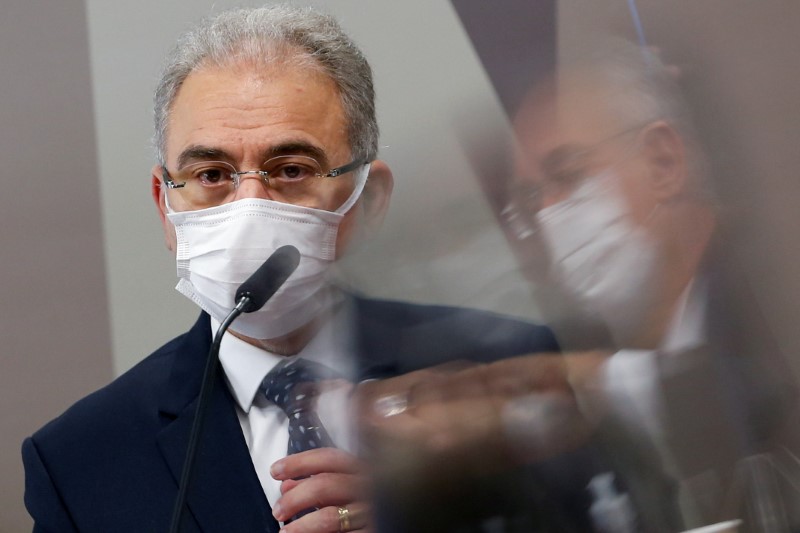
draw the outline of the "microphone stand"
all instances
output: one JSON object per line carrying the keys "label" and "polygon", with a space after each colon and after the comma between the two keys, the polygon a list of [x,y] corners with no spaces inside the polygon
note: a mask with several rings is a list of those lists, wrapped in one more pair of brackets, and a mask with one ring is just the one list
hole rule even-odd
{"label": "microphone stand", "polygon": [[295,246],[286,245],[277,249],[238,289],[235,296],[236,305],[222,322],[213,340],[208,355],[202,383],[183,466],[179,486],[179,490],[174,506],[169,533],[178,533],[192,473],[198,443],[218,368],[221,339],[232,322],[241,314],[254,312],[262,308],[265,304],[278,290],[299,265],[300,254]]}
{"label": "microphone stand", "polygon": [[240,315],[251,300],[250,295],[243,295],[232,310],[218,328],[208,355],[199,396],[183,466],[179,487],[179,491],[174,504],[170,529],[170,533],[178,533],[191,476],[198,443],[206,413],[206,407],[212,392],[219,364],[219,352],[222,336],[233,321]]}

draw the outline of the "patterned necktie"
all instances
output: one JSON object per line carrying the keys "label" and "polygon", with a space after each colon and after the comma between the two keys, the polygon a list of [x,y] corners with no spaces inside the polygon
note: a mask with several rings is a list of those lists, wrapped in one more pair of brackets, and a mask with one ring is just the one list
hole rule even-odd
{"label": "patterned necktie", "polygon": [[289,419],[289,432],[288,455],[316,448],[333,446],[333,442],[319,420],[313,404],[318,395],[317,384],[321,380],[334,378],[333,372],[325,366],[300,358],[282,361],[272,369],[262,382],[260,389],[267,399],[280,407]]}

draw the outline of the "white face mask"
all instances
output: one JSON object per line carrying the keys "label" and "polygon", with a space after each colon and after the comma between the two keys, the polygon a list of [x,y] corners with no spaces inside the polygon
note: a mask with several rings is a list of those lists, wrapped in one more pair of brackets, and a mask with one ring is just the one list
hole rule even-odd
{"label": "white face mask", "polygon": [[177,240],[177,271],[179,279],[176,289],[196,303],[218,321],[222,321],[235,305],[235,294],[239,286],[280,246],[291,244],[299,250],[301,258],[297,269],[277,292],[259,311],[241,315],[230,328],[245,336],[261,340],[272,339],[286,334],[308,323],[332,303],[326,292],[328,270],[336,257],[335,247],[339,224],[361,195],[367,179],[369,164],[356,171],[354,191],[341,207],[334,212],[299,206],[263,199],[244,199],[206,209],[174,213],[167,202],[168,217],[175,228]]}
{"label": "white face mask", "polygon": [[590,312],[598,313],[611,330],[616,341],[624,345],[639,328],[653,299],[655,288],[654,281],[658,256],[657,248],[645,231],[631,221],[617,185],[619,178],[610,170],[587,180],[567,199],[538,212],[537,218],[550,251],[554,272],[564,287],[585,304]]}

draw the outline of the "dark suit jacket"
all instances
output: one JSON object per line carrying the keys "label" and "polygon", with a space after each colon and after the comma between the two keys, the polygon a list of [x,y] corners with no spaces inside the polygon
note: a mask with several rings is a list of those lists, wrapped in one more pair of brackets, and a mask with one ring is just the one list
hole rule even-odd
{"label": "dark suit jacket", "polygon": [[[772,506],[784,506],[786,526],[800,531],[798,478],[796,466],[786,470],[777,460],[788,450],[796,456],[800,451],[800,436],[797,431],[798,395],[794,376],[748,281],[750,273],[741,258],[746,251],[721,232],[711,242],[695,282],[705,286],[705,343],[675,358],[660,358],[662,379],[660,385],[664,408],[665,440],[682,479],[695,481],[687,485],[684,497],[693,500],[698,523],[708,523],[736,518],[745,520],[740,532],[761,531],[768,528],[767,523],[779,530],[777,515],[770,515]],[[764,509],[770,518],[759,517],[752,511]],[[768,504],[755,502],[761,497],[772,500]],[[766,490],[771,482],[775,489]]]}
{"label": "dark suit jacket", "polygon": [[[167,531],[207,354],[212,340],[208,317],[204,312],[190,331],[166,344],[111,384],[80,401],[25,441],[22,450],[26,473],[25,503],[34,520],[36,532],[152,532]],[[362,378],[391,376],[457,358],[487,361],[525,353],[559,349],[550,330],[486,313],[459,309],[356,299],[355,332]],[[279,531],[253,466],[235,411],[235,404],[222,378],[218,375],[198,452],[182,531],[227,532]]]}

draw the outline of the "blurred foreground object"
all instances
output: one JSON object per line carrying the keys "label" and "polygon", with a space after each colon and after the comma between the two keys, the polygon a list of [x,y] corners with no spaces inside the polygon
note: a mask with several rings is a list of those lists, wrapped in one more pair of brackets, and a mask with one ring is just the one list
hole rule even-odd
{"label": "blurred foreground object", "polygon": [[[386,380],[363,383],[358,389],[363,437],[378,486],[387,503],[380,531],[481,531],[483,527],[502,527],[501,531],[578,530],[588,527],[589,500],[583,490],[589,480],[585,448],[593,432],[596,420],[582,415],[572,386],[592,375],[606,356],[599,352],[564,357],[559,354],[540,354],[514,357],[486,364],[451,363]],[[575,453],[575,464],[563,460]]]}
{"label": "blurred foreground object", "polygon": [[[366,442],[371,445],[383,496],[396,503],[397,521],[386,521],[386,531],[675,531],[706,527],[736,527],[738,531],[796,531],[800,525],[800,474],[796,385],[745,278],[737,235],[744,220],[719,203],[712,184],[725,176],[714,176],[679,85],[681,71],[663,65],[652,51],[613,40],[593,48],[585,61],[567,66],[532,90],[513,119],[517,143],[510,168],[507,148],[488,142],[466,142],[487,160],[475,161],[487,191],[506,187],[506,202],[492,201],[510,244],[566,354],[502,361],[483,368],[446,368],[367,386]],[[610,349],[577,381],[565,365],[577,351]],[[561,519],[567,511],[576,516],[589,512],[581,527]]]}
{"label": "blurred foreground object", "polygon": [[[556,303],[569,302],[553,314],[562,346],[585,345],[580,324],[587,323],[606,328],[618,350],[605,366],[598,385],[605,389],[620,429],[618,440],[649,439],[663,462],[665,474],[680,483],[678,503],[686,527],[699,527],[730,519],[742,519],[741,531],[789,531],[799,526],[800,493],[796,468],[786,468],[786,454],[797,452],[795,384],[747,284],[731,236],[741,222],[716,203],[706,157],[677,83],[675,69],[665,67],[651,51],[620,42],[609,42],[595,48],[586,60],[567,67],[532,91],[513,121],[519,144],[509,202],[503,214],[509,223],[506,231],[531,280]],[[639,473],[628,471],[628,484],[635,487]]]}

